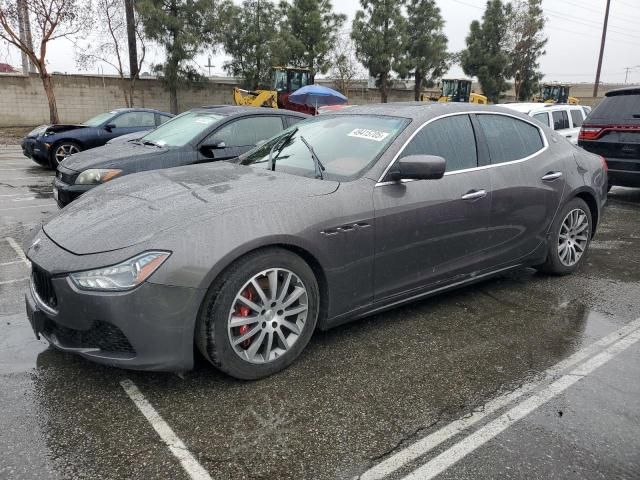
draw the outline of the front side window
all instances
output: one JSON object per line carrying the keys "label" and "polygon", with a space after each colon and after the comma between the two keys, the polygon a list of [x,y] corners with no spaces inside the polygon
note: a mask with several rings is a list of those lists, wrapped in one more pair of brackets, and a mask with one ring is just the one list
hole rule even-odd
{"label": "front side window", "polygon": [[206,111],[188,111],[171,119],[140,139],[143,142],[152,142],[161,146],[176,147],[181,147],[192,141],[202,133],[214,126],[214,124],[224,118],[224,116]]}
{"label": "front side window", "polygon": [[583,118],[582,111],[578,109],[577,109],[570,110],[574,128],[578,128],[582,126],[584,120]]}
{"label": "front side window", "polygon": [[346,181],[357,177],[375,162],[408,123],[407,119],[397,117],[365,115],[322,115],[297,124],[239,158],[239,163],[246,165],[260,165],[268,169],[270,152],[275,170],[302,176],[318,177],[318,168],[311,152],[312,148],[324,168],[321,175],[326,179]]}
{"label": "front side window", "polygon": [[544,113],[540,113],[533,115],[533,118],[544,124],[544,125],[548,127],[550,126],[549,121],[549,117],[547,113],[546,112]]}
{"label": "front side window", "polygon": [[492,164],[496,164],[523,159],[532,155],[544,148],[544,143],[539,129],[531,124],[516,118],[502,115],[478,114],[477,117],[485,136]]}
{"label": "front side window", "polygon": [[113,111],[111,112],[106,112],[98,115],[84,122],[83,125],[91,127],[97,127],[101,125],[110,119],[117,115],[117,111]]}
{"label": "front side window", "polygon": [[420,130],[403,151],[400,158],[412,155],[435,155],[445,158],[447,172],[478,167],[478,161],[475,136],[469,115],[456,115],[434,121]]}
{"label": "front side window", "polygon": [[151,112],[127,112],[115,118],[111,123],[117,128],[127,128],[150,127],[155,127],[155,114]]}
{"label": "front side window", "polygon": [[284,129],[280,116],[259,116],[261,117],[244,118],[230,123],[224,126],[212,135],[214,143],[224,142],[227,147],[251,146],[256,145],[259,141],[268,139]]}
{"label": "front side window", "polygon": [[554,111],[552,113],[554,124],[554,130],[561,130],[570,128],[569,122],[568,115],[566,111]]}

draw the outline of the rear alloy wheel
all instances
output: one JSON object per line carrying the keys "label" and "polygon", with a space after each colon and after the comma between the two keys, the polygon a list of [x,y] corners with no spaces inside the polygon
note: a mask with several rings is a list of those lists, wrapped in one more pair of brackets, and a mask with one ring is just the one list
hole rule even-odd
{"label": "rear alloy wheel", "polygon": [[52,159],[52,168],[56,168],[63,160],[69,156],[81,151],[81,149],[76,143],[70,142],[64,142],[54,145],[51,155]]}
{"label": "rear alloy wheel", "polygon": [[589,246],[592,234],[592,219],[590,210],[586,203],[580,198],[573,198],[561,211],[553,225],[547,259],[545,263],[538,268],[542,271],[558,275],[563,275],[571,273],[576,270],[582,261]]}
{"label": "rear alloy wheel", "polygon": [[319,310],[319,300],[318,285],[312,270],[302,259],[288,251],[279,249],[269,249],[249,254],[227,270],[210,290],[205,300],[199,320],[196,340],[200,351],[218,368],[234,377],[242,379],[256,379],[265,377],[285,368],[297,358],[308,342],[314,330]]}

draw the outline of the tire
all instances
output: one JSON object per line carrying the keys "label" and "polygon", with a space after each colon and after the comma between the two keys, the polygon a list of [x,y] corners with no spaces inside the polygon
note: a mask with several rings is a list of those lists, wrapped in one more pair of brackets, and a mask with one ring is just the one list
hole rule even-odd
{"label": "tire", "polygon": [[49,157],[50,165],[53,170],[56,170],[59,164],[68,156],[75,153],[82,151],[82,148],[77,143],[70,141],[64,141],[54,144],[50,151]]}
{"label": "tire", "polygon": [[[283,249],[269,248],[250,253],[237,261],[221,274],[208,291],[200,310],[196,328],[196,343],[200,351],[215,367],[233,377],[244,380],[255,380],[269,376],[289,366],[300,354],[309,342],[317,322],[320,299],[318,284],[315,275],[307,263],[295,254]],[[248,307],[240,297],[247,298],[254,308]],[[277,287],[275,297],[271,287],[273,278]],[[233,315],[234,323],[248,321],[242,326],[231,325]],[[261,288],[264,298],[259,294],[256,285]],[[238,344],[233,344],[242,338],[246,339]],[[285,304],[295,297],[290,305]],[[289,282],[285,281],[290,273]]]}
{"label": "tire", "polygon": [[[554,275],[565,275],[573,273],[582,263],[590,245],[593,228],[592,223],[592,214],[586,202],[579,198],[574,198],[562,208],[554,222],[550,235],[547,257],[545,263],[536,267],[540,271]],[[573,221],[578,222],[576,229],[569,228]],[[569,245],[561,246],[569,241]],[[575,255],[571,256],[573,251]]]}

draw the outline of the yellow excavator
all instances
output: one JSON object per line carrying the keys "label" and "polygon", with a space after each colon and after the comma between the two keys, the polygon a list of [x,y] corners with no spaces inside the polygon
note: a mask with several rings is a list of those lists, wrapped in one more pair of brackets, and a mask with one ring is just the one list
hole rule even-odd
{"label": "yellow excavator", "polygon": [[566,103],[574,105],[579,104],[579,99],[570,96],[570,86],[565,84],[543,84],[540,90],[540,94],[533,97],[533,102],[540,102],[552,104],[555,103]]}
{"label": "yellow excavator", "polygon": [[421,101],[437,101],[441,103],[455,102],[481,104],[487,104],[488,100],[486,96],[476,93],[471,90],[472,84],[471,80],[465,79],[443,79],[440,84],[441,90],[439,97],[429,97],[425,94],[421,94]]}
{"label": "yellow excavator", "polygon": [[278,108],[297,111],[312,114],[314,109],[305,105],[294,104],[288,101],[289,95],[299,89],[311,83],[311,73],[309,69],[292,67],[273,67],[272,72],[272,82],[270,90],[263,89],[255,90],[246,90],[235,87],[233,93],[233,100],[235,105],[251,106],[256,107]]}

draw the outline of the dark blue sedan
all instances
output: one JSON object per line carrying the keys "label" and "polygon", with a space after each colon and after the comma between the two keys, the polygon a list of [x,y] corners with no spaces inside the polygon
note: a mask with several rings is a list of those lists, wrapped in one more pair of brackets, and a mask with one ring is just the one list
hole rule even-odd
{"label": "dark blue sedan", "polygon": [[151,109],[137,108],[122,108],[100,114],[81,124],[65,124],[43,125],[34,129],[23,139],[22,148],[24,155],[43,165],[47,165],[54,169],[64,158],[75,153],[103,145],[113,138],[139,131],[150,130],[172,118],[172,114]]}

